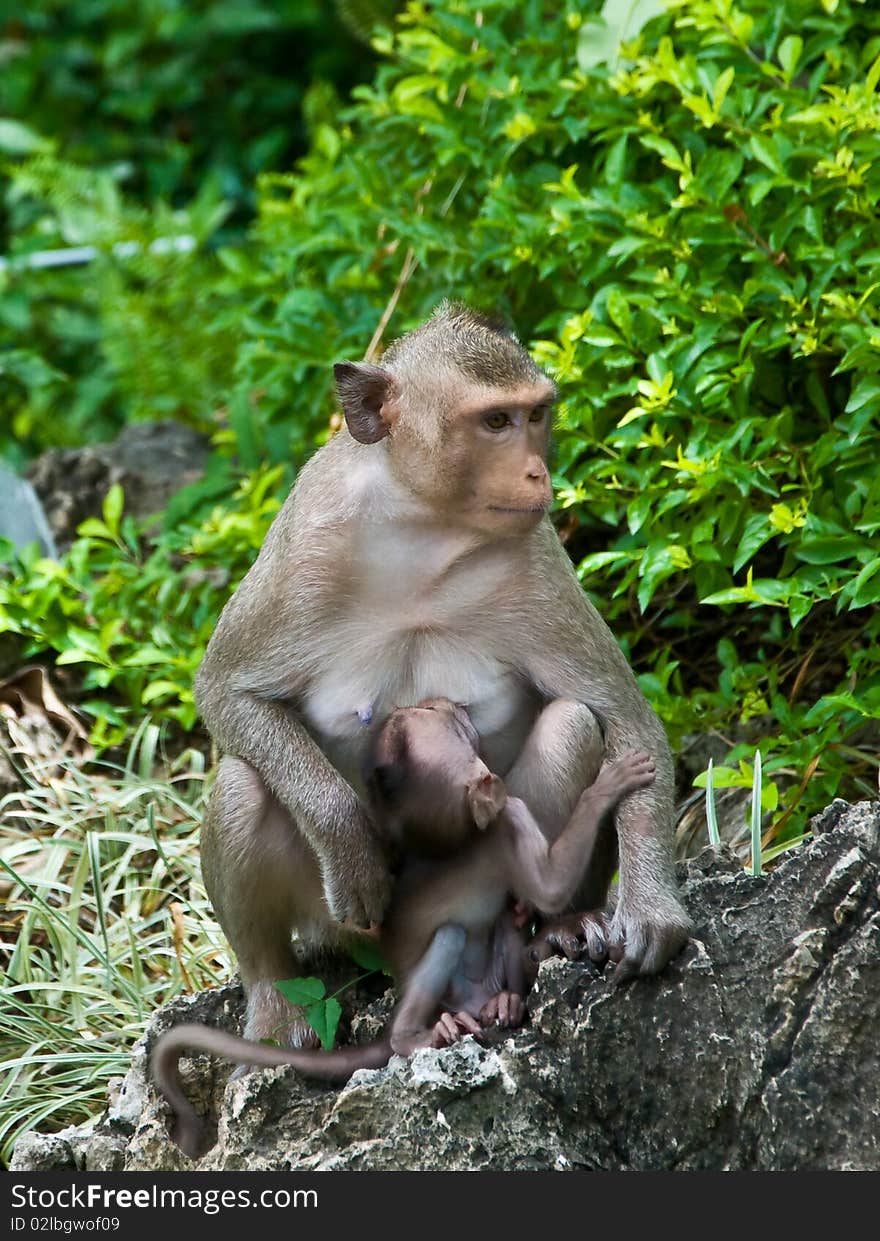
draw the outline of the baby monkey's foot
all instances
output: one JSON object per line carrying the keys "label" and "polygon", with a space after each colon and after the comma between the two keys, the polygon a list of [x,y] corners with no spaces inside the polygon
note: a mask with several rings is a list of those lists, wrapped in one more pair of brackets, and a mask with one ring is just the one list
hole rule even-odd
{"label": "baby monkey's foot", "polygon": [[655,776],[655,759],[645,751],[628,751],[615,760],[605,762],[601,768],[593,785],[588,787],[582,796],[601,800],[609,807],[615,805],[627,795],[652,783]]}
{"label": "baby monkey's foot", "polygon": [[485,1027],[496,1025],[503,1028],[517,1028],[522,1025],[525,1009],[523,997],[516,992],[506,991],[501,991],[489,999],[480,1011],[480,1023]]}

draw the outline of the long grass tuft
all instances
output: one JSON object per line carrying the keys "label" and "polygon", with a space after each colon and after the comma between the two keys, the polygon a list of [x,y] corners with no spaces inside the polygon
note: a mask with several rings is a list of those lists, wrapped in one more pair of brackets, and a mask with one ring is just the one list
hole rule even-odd
{"label": "long grass tuft", "polygon": [[30,1129],[55,1130],[88,1118],[105,1107],[109,1079],[127,1071],[131,1048],[155,1008],[180,992],[219,984],[231,971],[229,951],[208,904],[198,867],[197,839],[205,795],[205,760],[197,750],[181,754],[163,779],[156,775],[157,730],[152,725],[139,731],[123,765],[93,764],[85,772],[72,763],[21,772],[25,787],[0,801],[0,950],[4,972],[0,1008],[0,1155],[7,1161],[16,1138]]}

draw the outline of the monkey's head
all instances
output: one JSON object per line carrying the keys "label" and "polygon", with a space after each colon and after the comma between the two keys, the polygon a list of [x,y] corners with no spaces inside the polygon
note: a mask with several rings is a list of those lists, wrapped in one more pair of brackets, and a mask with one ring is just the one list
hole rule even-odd
{"label": "monkey's head", "polygon": [[375,733],[365,775],[368,797],[377,823],[386,830],[392,842],[417,855],[436,857],[454,853],[494,821],[508,800],[502,779],[490,772],[478,754],[479,738],[464,708],[444,698],[425,699],[419,706],[396,709]]}
{"label": "monkey's head", "polygon": [[358,441],[386,454],[393,477],[439,518],[491,536],[524,534],[540,521],[552,501],[552,489],[546,463],[556,387],[535,364],[511,331],[458,303],[443,302],[426,324],[393,343],[379,366],[345,361],[334,366],[338,394],[349,432]]}

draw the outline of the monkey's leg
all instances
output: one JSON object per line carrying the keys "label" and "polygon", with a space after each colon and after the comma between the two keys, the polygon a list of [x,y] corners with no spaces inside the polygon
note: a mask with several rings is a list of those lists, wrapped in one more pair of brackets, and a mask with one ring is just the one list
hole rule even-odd
{"label": "monkey's leg", "polygon": [[208,894],[224,931],[238,959],[248,1004],[244,1037],[256,1041],[270,1039],[289,1046],[313,1046],[317,1039],[300,1012],[290,1005],[274,986],[275,981],[294,978],[301,972],[290,941],[293,928],[326,939],[333,937],[316,858],[287,813],[269,792],[257,772],[240,758],[222,757],[202,831],[201,850],[203,873]]}
{"label": "monkey's leg", "polygon": [[[603,734],[595,716],[587,705],[564,699],[558,699],[549,703],[538,715],[519,756],[505,778],[508,793],[525,801],[549,841],[554,842],[568,823],[584,789],[595,782],[605,754]],[[601,914],[618,861],[616,832],[610,814],[600,825],[585,874],[575,899],[575,908],[589,912],[577,915],[578,923],[569,918],[555,919],[544,928],[541,934],[554,950],[565,952],[572,934],[583,923],[583,934],[577,937],[590,945],[591,955],[599,951],[597,937],[604,943],[604,924]]]}
{"label": "monkey's leg", "polygon": [[479,1032],[479,1026],[464,1014],[458,1014],[450,1027],[448,1020],[449,1014],[435,1022],[441,1002],[460,963],[468,939],[464,928],[455,924],[445,924],[436,931],[429,947],[405,982],[403,998],[394,1018],[390,1034],[391,1045],[396,1054],[408,1055],[418,1047],[445,1046],[456,1038],[457,1023],[461,1017],[473,1023],[472,1032]]}
{"label": "monkey's leg", "polygon": [[512,910],[508,909],[503,912],[497,921],[493,932],[490,961],[486,981],[489,997],[480,1010],[479,1017],[482,1026],[497,1025],[503,1028],[515,1028],[521,1026],[525,1011],[523,997],[527,991],[523,961],[524,941],[523,933]]}

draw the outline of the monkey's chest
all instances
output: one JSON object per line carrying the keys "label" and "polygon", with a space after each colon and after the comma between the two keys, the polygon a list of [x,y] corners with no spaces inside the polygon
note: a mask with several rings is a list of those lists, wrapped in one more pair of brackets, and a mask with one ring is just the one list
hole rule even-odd
{"label": "monkey's chest", "polygon": [[442,696],[465,705],[481,738],[484,755],[492,770],[506,771],[520,749],[537,708],[528,687],[491,648],[479,642],[478,635],[437,625],[380,632],[364,624],[340,623],[336,632],[322,635],[327,657],[320,662],[324,670],[312,680],[302,703],[305,720],[330,760],[358,788],[371,719],[381,720],[397,707],[415,705],[424,698]]}

